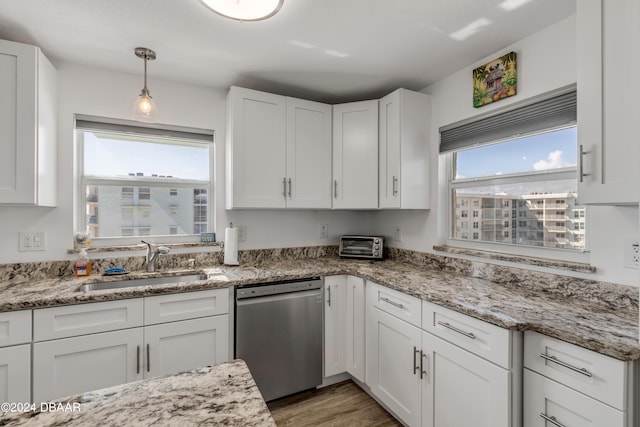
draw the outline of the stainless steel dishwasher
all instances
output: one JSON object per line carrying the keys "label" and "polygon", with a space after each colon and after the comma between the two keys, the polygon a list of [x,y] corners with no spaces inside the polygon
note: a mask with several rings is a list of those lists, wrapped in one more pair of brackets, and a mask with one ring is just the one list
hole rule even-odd
{"label": "stainless steel dishwasher", "polygon": [[235,290],[236,312],[235,337],[235,357],[242,359],[246,362],[264,399],[268,401],[318,386],[322,381],[322,366],[323,354],[322,335],[323,317],[322,278],[237,286]]}

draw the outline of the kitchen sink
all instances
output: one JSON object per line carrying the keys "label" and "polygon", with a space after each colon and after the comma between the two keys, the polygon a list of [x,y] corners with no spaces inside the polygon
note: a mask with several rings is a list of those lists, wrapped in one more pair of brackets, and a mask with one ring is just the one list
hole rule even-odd
{"label": "kitchen sink", "polygon": [[136,287],[160,285],[203,280],[207,279],[207,274],[189,274],[187,275],[183,275],[163,277],[155,277],[135,279],[104,282],[90,283],[81,285],[76,288],[75,291],[80,292],[87,292],[101,290],[105,290]]}

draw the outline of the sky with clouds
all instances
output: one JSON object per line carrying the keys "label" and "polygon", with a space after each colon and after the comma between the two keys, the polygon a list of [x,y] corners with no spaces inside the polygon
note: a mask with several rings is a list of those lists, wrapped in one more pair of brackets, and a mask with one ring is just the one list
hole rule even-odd
{"label": "sky with clouds", "polygon": [[521,172],[536,171],[577,166],[576,149],[577,129],[573,127],[552,132],[545,133],[506,142],[471,149],[458,152],[457,157],[457,178],[470,178],[491,176]]}

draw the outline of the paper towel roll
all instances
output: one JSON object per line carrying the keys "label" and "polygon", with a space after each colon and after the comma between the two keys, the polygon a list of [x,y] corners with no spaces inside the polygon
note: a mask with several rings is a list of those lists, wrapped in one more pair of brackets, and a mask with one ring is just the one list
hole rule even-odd
{"label": "paper towel roll", "polygon": [[224,264],[229,265],[238,265],[238,228],[225,228],[224,253]]}

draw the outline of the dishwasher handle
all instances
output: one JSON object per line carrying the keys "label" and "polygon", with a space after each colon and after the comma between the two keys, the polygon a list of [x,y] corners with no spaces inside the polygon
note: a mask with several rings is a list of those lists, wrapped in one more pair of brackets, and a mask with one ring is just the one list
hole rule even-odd
{"label": "dishwasher handle", "polygon": [[271,295],[263,296],[250,297],[241,299],[236,299],[236,307],[245,306],[266,303],[288,299],[304,298],[311,296],[322,296],[322,289],[312,289],[303,291],[275,294]]}

